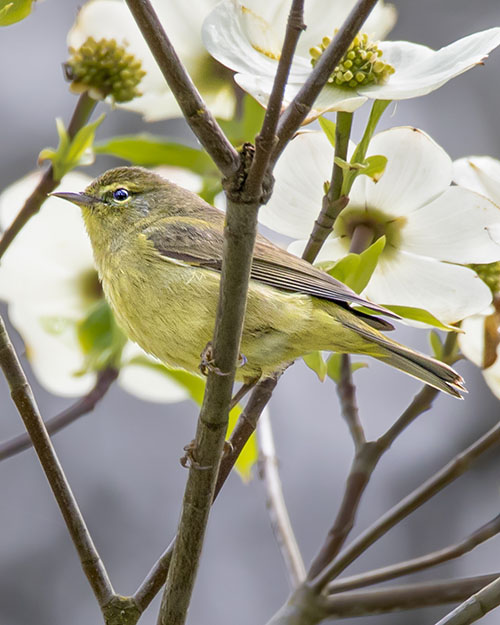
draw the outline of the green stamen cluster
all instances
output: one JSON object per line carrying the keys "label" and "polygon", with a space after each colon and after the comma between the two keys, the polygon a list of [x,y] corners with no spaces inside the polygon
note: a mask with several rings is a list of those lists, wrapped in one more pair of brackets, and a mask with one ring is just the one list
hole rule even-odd
{"label": "green stamen cluster", "polygon": [[72,82],[71,87],[72,92],[81,93],[87,91],[93,99],[103,99],[110,95],[115,102],[127,102],[142,94],[136,88],[145,74],[141,67],[141,61],[136,59],[132,54],[128,54],[124,47],[118,45],[114,39],[103,39],[96,41],[90,36],[79,49],[70,48],[71,57],[64,65],[66,76]]}
{"label": "green stamen cluster", "polygon": [[473,264],[469,265],[487,285],[495,296],[500,293],[500,261],[499,261],[487,264]]}
{"label": "green stamen cluster", "polygon": [[[336,86],[353,88],[375,84],[383,84],[395,71],[394,67],[381,61],[382,51],[377,47],[377,43],[370,40],[367,34],[358,34],[352,42],[339,64],[327,81]],[[325,36],[319,45],[310,49],[311,61],[313,67],[331,42],[331,38]]]}

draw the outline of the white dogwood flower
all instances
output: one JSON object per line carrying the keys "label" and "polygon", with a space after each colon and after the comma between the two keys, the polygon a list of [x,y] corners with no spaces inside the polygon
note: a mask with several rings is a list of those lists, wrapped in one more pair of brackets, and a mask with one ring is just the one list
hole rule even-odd
{"label": "white dogwood flower", "polygon": [[[142,114],[147,121],[154,121],[162,119],[181,116],[180,109],[152,55],[124,0],[91,0],[83,5],[71,30],[68,35],[68,46],[78,49],[90,36],[96,41],[113,39],[142,63],[142,68],[146,73],[138,87],[142,95],[118,106]],[[181,59],[208,106],[215,116],[223,118],[232,118],[235,105],[235,98],[227,70],[213,59],[204,48],[201,38],[201,28],[203,20],[216,4],[216,0],[192,0],[188,3],[181,0],[172,0],[167,2],[160,0],[153,0],[152,4],[159,18]]]}
{"label": "white dogwood flower", "polygon": [[[54,197],[47,199],[39,213],[32,217],[6,251],[0,267],[0,298],[8,303],[9,319],[25,342],[26,354],[38,381],[52,393],[63,396],[76,396],[86,394],[95,384],[96,372],[87,368],[86,356],[78,337],[78,326],[99,303],[103,302],[103,296],[93,261],[91,248],[79,211],[60,199]],[[144,353],[137,345],[128,341],[123,350],[118,383],[128,392],[149,400],[165,402],[182,401],[188,397],[187,390],[155,366],[158,362]],[[0,194],[0,229],[7,228],[40,179],[40,173],[36,172],[14,183]],[[63,180],[64,188],[82,190],[90,183],[90,178],[80,173],[69,173]]]}
{"label": "white dogwood flower", "polygon": [[[500,28],[494,28],[465,37],[436,51],[424,45],[402,41],[375,41],[384,37],[395,22],[395,13],[392,7],[378,3],[363,26],[363,33],[342,59],[315,103],[308,120],[313,119],[325,111],[354,111],[368,99],[395,100],[411,98],[429,93],[481,62],[500,42]],[[235,81],[262,104],[267,105],[278,63],[285,30],[289,3],[284,0],[269,3],[262,0],[223,0],[208,16],[203,25],[203,39],[208,50],[218,61],[236,72]],[[284,100],[285,106],[293,99],[310,75],[313,65],[322,53],[354,5],[354,1],[335,1],[316,0],[305,4],[306,31],[301,35],[293,61]]]}
{"label": "white dogwood flower", "polygon": [[[482,195],[458,186],[450,186],[452,175],[452,161],[445,151],[424,132],[414,128],[400,127],[381,132],[373,137],[366,155],[384,155],[388,159],[386,169],[377,183],[367,176],[358,176],[353,184],[348,205],[335,222],[333,233],[327,238],[317,261],[337,261],[349,252],[352,234],[358,225],[365,225],[372,231],[373,241],[384,234],[387,242],[363,295],[377,303],[425,309],[443,322],[452,323],[485,309],[491,301],[491,291],[475,272],[463,265],[471,263],[489,263],[500,259],[500,209]],[[290,245],[291,252],[301,254],[321,207],[325,181],[330,180],[334,149],[322,132],[304,132],[296,137],[286,149],[275,170],[276,182],[271,200],[261,209],[259,218],[262,223],[276,231],[299,240]]]}

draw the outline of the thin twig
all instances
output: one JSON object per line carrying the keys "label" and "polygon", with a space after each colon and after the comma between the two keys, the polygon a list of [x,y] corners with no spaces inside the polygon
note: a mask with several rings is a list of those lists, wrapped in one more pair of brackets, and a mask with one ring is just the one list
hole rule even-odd
{"label": "thin twig", "polygon": [[341,195],[343,183],[343,170],[337,163],[337,159],[347,160],[348,149],[353,117],[352,113],[338,112],[336,118],[334,160],[331,178],[328,190],[323,198],[321,210],[315,222],[302,256],[306,261],[313,262],[327,238],[331,233],[335,220],[348,203],[348,198]]}
{"label": "thin twig", "polygon": [[336,619],[381,614],[405,610],[445,604],[462,600],[497,578],[497,573],[488,575],[444,581],[440,580],[422,583],[417,583],[368,591],[345,592],[329,596],[317,595],[314,589],[307,585],[303,585],[292,594],[288,601],[271,619],[267,625],[316,625],[325,619]]}
{"label": "thin twig", "polygon": [[106,606],[115,595],[106,571],[90,535],[46,430],[31,389],[9,338],[3,321],[0,316],[0,364],[11,390],[11,396],[33,442],[34,447],[65,521],[69,532],[79,556],[82,567],[101,607]]}
{"label": "thin twig", "polygon": [[500,605],[500,576],[474,594],[439,621],[436,625],[469,625],[483,617],[487,613]]}
{"label": "thin twig", "polygon": [[460,476],[470,468],[471,464],[487,451],[500,442],[500,424],[497,424],[471,445],[462,452],[458,454],[444,467],[378,519],[375,523],[358,536],[333,563],[315,582],[314,586],[318,592],[323,589],[335,578],[352,562],[377,540],[394,526]]}
{"label": "thin twig", "polygon": [[267,503],[271,524],[283,558],[292,588],[296,588],[305,580],[306,574],[304,563],[295,537],[288,513],[283,493],[279,472],[275,446],[269,411],[265,409],[261,415],[257,430],[259,446],[259,471],[261,479],[265,482]]}
{"label": "thin twig", "polygon": [[[51,165],[44,173],[37,186],[25,202],[22,208],[13,221],[3,234],[0,243],[0,258],[2,257],[14,239],[31,217],[35,215],[40,209],[48,194],[55,190],[60,181],[54,179],[53,170]],[[68,127],[68,135],[70,139],[74,138],[77,132],[86,124],[92,113],[96,105],[96,101],[89,97],[87,93],[83,93],[80,97],[75,108],[72,118]]]}
{"label": "thin twig", "polygon": [[340,579],[327,586],[329,593],[342,592],[376,584],[405,575],[424,570],[459,557],[471,551],[477,546],[497,535],[500,531],[500,514],[475,531],[458,543],[413,559],[357,575]]}
{"label": "thin twig", "polygon": [[[49,435],[52,435],[74,422],[77,419],[92,411],[98,402],[103,398],[118,375],[119,371],[111,367],[98,372],[96,383],[89,393],[75,402],[74,404],[57,415],[49,419],[45,423],[45,427]],[[4,460],[17,454],[31,447],[32,443],[30,436],[26,433],[23,433],[1,443],[0,444],[0,461]]]}
{"label": "thin twig", "polygon": [[250,169],[246,188],[250,190],[256,185],[255,193],[261,194],[260,186],[268,167],[273,149],[277,142],[276,131],[281,111],[284,94],[293,58],[300,35],[306,27],[303,20],[304,0],[293,0],[289,15],[282,49],[271,93],[260,133],[256,136],[256,147],[255,156]]}
{"label": "thin twig", "polygon": [[[309,581],[317,577],[326,566],[333,561],[340,551],[354,525],[356,515],[362,496],[381,457],[390,447],[394,441],[417,417],[430,408],[439,391],[426,385],[421,390],[402,414],[386,432],[376,440],[365,442],[357,448],[346,483],[343,499],[333,525],[329,531],[324,543],[312,563],[308,575]],[[457,359],[455,350],[457,338],[455,333],[450,333],[447,337],[443,349],[443,360],[450,365]],[[352,404],[343,402],[343,412],[347,411],[346,419],[354,435],[356,435],[356,413],[352,413]],[[342,387],[339,387],[339,393],[342,393]],[[343,370],[343,376],[347,371]]]}
{"label": "thin twig", "polygon": [[167,83],[178,103],[187,122],[198,139],[223,175],[230,178],[239,169],[240,161],[238,153],[228,140],[199,93],[174,49],[149,0],[125,0]]}
{"label": "thin twig", "polygon": [[362,25],[377,2],[377,0],[359,0],[326,50],[319,59],[308,78],[295,97],[281,116],[277,132],[279,140],[273,152],[271,159],[274,165],[284,149],[309,113],[314,102],[326,84],[333,71],[347,50],[350,44],[359,31]]}

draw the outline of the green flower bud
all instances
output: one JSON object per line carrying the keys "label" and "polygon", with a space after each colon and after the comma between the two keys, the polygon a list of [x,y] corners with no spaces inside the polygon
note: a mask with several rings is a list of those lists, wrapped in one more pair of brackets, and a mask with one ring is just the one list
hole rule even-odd
{"label": "green flower bud", "polygon": [[71,58],[63,65],[67,79],[71,81],[70,89],[76,93],[88,92],[91,97],[98,100],[103,99],[109,96],[116,102],[126,102],[141,95],[137,88],[145,73],[141,68],[141,61],[136,59],[132,54],[128,54],[124,47],[118,45],[114,39],[103,39],[96,41],[90,36],[79,49],[70,48]]}
{"label": "green flower bud", "polygon": [[[377,47],[377,43],[370,40],[367,34],[358,34],[328,80],[329,83],[339,87],[355,88],[361,86],[384,83],[395,70],[393,66],[382,61],[382,51]],[[330,37],[323,37],[320,44],[310,49],[311,63],[313,67],[331,42]]]}

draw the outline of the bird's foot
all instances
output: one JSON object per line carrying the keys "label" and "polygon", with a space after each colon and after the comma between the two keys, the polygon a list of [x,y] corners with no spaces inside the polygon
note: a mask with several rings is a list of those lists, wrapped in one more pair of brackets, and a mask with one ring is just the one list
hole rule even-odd
{"label": "bird's foot", "polygon": [[201,360],[199,365],[199,369],[204,376],[207,376],[209,372],[215,373],[221,376],[226,376],[230,373],[221,371],[217,366],[216,368],[213,354],[213,350],[212,343],[213,342],[209,341],[201,354]]}
{"label": "bird's foot", "polygon": [[196,459],[196,454],[197,444],[195,438],[193,440],[182,448],[186,452],[180,459],[181,465],[185,468],[191,468],[199,470],[207,470],[211,468],[211,465],[206,466],[202,466]]}
{"label": "bird's foot", "polygon": [[[180,459],[180,464],[185,468],[193,468],[199,470],[207,470],[211,468],[211,466],[202,466],[196,459],[196,454],[197,444],[195,438],[192,441],[183,447],[185,454]],[[234,451],[234,447],[230,441],[226,440],[224,443],[222,457],[223,459],[231,455]]]}
{"label": "bird's foot", "polygon": [[[221,376],[225,376],[229,375],[229,372],[223,372],[220,368],[216,367],[213,354],[213,348],[211,340],[207,344],[200,356],[201,356],[201,360],[199,365],[199,369],[203,375],[207,376],[209,372],[213,372]],[[246,356],[241,353],[238,358],[237,367],[238,368],[245,366],[248,362]]]}

